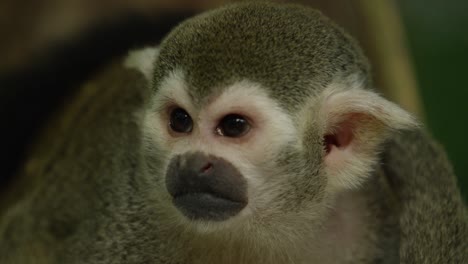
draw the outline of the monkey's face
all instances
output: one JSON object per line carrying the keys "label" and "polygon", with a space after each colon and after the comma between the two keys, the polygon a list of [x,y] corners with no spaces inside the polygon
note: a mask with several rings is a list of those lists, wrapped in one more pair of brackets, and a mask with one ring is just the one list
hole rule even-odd
{"label": "monkey's face", "polygon": [[[213,91],[202,98],[194,100],[182,71],[175,71],[164,78],[145,116],[145,137],[148,145],[154,146],[154,151],[146,151],[146,155],[153,155],[162,160],[162,172],[149,175],[158,181],[156,185],[161,187],[158,191],[161,198],[175,209],[174,213],[185,219],[197,222],[237,222],[263,220],[293,212],[304,212],[304,205],[311,206],[314,200],[318,200],[325,185],[325,177],[319,174],[323,148],[319,140],[316,145],[308,144],[309,148],[305,153],[302,141],[302,131],[298,130],[295,118],[279,106],[277,102],[268,96],[265,89],[259,84],[246,80],[234,83]],[[315,154],[314,158],[306,156],[311,152]]]}
{"label": "monkey's face", "polygon": [[145,112],[144,127],[144,150],[150,188],[171,219],[179,219],[189,223],[213,223],[218,226],[231,226],[271,228],[272,232],[288,229],[293,222],[300,229],[327,216],[324,212],[333,196],[346,189],[355,188],[366,179],[376,161],[379,147],[391,130],[408,128],[414,125],[414,119],[404,111],[368,89],[368,68],[365,59],[353,40],[317,11],[301,7],[252,2],[219,9],[186,21],[176,28],[163,42],[157,60],[144,54],[139,67],[152,82],[152,100]]}

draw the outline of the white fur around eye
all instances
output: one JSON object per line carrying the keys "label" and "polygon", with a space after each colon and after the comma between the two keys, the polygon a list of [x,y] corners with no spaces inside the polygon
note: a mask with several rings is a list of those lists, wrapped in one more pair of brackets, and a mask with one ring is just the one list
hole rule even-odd
{"label": "white fur around eye", "polygon": [[163,78],[145,111],[144,126],[144,133],[146,137],[150,137],[152,141],[160,147],[169,150],[173,153],[183,153],[187,146],[192,144],[187,137],[181,137],[178,139],[173,138],[168,132],[169,118],[168,116],[170,107],[179,107],[185,110],[192,118],[195,126],[198,126],[195,118],[197,114],[187,91],[188,87],[182,70],[174,70],[164,78]]}
{"label": "white fur around eye", "polygon": [[222,93],[214,97],[209,104],[200,111],[200,118],[206,118],[210,120],[216,120],[228,114],[235,113],[247,116],[253,124],[249,133],[253,133],[252,137],[245,143],[237,143],[237,141],[219,144],[207,150],[213,154],[224,158],[232,162],[241,172],[249,182],[249,197],[253,197],[248,206],[251,211],[267,208],[274,197],[271,192],[276,188],[265,189],[265,187],[272,183],[273,178],[285,178],[278,175],[282,173],[277,168],[276,160],[278,152],[287,145],[298,143],[298,132],[290,115],[274,100],[267,94],[268,89],[248,80],[243,80],[225,88]]}
{"label": "white fur around eye", "polygon": [[[245,177],[249,183],[249,196],[252,200],[244,214],[262,208],[268,208],[268,204],[274,197],[270,191],[265,191],[265,183],[271,182],[273,177],[282,178],[279,174],[284,173],[277,170],[277,153],[287,145],[298,143],[298,132],[290,115],[274,100],[267,93],[268,89],[248,80],[239,81],[214,93],[206,98],[197,98],[198,104],[194,102],[189,94],[189,87],[182,70],[175,70],[166,76],[161,82],[146,113],[145,124],[145,131],[146,137],[160,148],[166,150],[169,156],[190,152],[199,151],[229,160]],[[167,125],[161,117],[161,111],[168,102],[175,104],[185,109],[191,116],[194,121],[194,128],[191,134],[175,138],[165,132]],[[225,116],[233,113],[247,116],[252,123],[250,131],[251,135],[246,135],[247,140],[223,137],[215,133],[216,127],[221,119]]]}

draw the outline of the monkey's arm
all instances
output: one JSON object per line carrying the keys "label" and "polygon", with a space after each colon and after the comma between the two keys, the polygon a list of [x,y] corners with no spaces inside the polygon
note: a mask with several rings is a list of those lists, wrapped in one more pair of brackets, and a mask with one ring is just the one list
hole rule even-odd
{"label": "monkey's arm", "polygon": [[400,256],[401,263],[467,263],[468,257],[468,215],[456,183],[456,177],[443,149],[423,132],[415,131],[398,134],[390,143],[384,155],[383,166],[401,207],[400,218],[401,237]]}

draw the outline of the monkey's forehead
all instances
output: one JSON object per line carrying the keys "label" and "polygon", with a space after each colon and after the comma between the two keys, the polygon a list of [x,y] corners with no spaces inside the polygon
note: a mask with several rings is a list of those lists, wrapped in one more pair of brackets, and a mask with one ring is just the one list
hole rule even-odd
{"label": "monkey's forehead", "polygon": [[202,98],[231,83],[245,79],[260,83],[269,88],[273,96],[288,105],[296,103],[319,87],[324,87],[337,75],[360,74],[367,78],[368,72],[367,62],[360,49],[350,37],[331,21],[316,10],[295,5],[284,5],[261,2],[251,2],[232,5],[208,12],[187,20],[172,31],[162,43],[160,53],[155,65],[155,86],[159,84],[161,79],[174,69],[181,69],[184,73],[192,94],[196,98]]}

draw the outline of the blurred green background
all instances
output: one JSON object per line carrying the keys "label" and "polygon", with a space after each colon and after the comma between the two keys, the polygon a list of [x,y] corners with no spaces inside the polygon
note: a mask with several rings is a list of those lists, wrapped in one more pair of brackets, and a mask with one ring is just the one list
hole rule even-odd
{"label": "blurred green background", "polygon": [[468,142],[468,86],[467,82],[468,74],[468,1],[412,0],[398,0],[406,30],[408,43],[412,56],[426,115],[426,123],[434,136],[444,145],[455,168],[465,200],[468,201],[468,162],[467,158]]}

